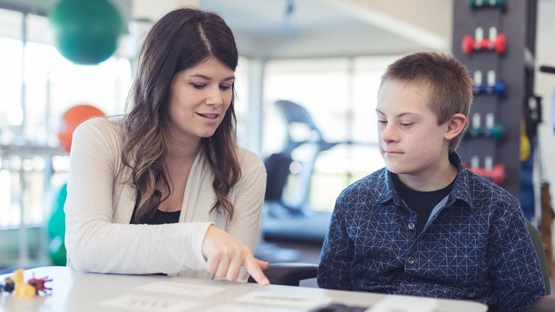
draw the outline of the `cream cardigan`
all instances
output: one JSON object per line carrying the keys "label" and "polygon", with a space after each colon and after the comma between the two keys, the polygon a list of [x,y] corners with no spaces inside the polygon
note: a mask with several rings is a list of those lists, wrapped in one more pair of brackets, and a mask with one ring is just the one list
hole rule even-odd
{"label": "cream cardigan", "polygon": [[[130,170],[122,165],[121,154],[124,133],[121,119],[111,120],[96,117],[81,124],[74,133],[70,157],[70,167],[65,208],[66,218],[66,232],[65,241],[69,266],[84,271],[104,273],[139,274],[162,273],[166,274],[209,279],[214,277],[205,270],[206,263],[201,251],[202,242],[209,226],[215,224],[255,251],[266,184],[266,171],[263,163],[256,154],[241,148],[237,150],[243,176],[230,192],[229,197],[235,209],[233,220],[229,222],[220,214],[209,212],[216,198],[212,188],[213,176],[200,152],[195,159],[187,181],[179,223],[159,225],[138,225],[130,223],[135,204],[135,189],[128,181]],[[246,281],[248,274],[243,268],[240,280]]]}

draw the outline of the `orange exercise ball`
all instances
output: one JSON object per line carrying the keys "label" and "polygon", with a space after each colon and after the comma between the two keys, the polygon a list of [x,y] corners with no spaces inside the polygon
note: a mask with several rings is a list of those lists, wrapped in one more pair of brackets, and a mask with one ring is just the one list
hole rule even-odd
{"label": "orange exercise ball", "polygon": [[82,105],[77,105],[70,108],[62,115],[59,128],[58,134],[58,138],[60,142],[60,146],[66,151],[69,152],[71,148],[72,136],[74,131],[80,124],[88,119],[95,117],[101,117],[106,115],[102,111],[94,106],[85,104],[80,104]]}

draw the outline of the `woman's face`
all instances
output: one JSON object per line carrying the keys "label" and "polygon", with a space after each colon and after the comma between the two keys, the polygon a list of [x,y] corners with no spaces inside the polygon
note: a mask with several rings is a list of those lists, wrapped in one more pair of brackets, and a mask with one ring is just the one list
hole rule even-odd
{"label": "woman's face", "polygon": [[233,95],[233,85],[235,78],[234,71],[215,58],[211,57],[197,65],[181,71],[176,74],[172,82],[169,106],[171,138],[180,142],[200,141],[200,139],[212,136],[222,121],[231,103]]}

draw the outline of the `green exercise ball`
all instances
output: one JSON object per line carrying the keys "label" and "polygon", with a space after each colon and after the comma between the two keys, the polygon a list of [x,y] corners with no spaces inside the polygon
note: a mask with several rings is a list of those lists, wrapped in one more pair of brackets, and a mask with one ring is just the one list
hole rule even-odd
{"label": "green exercise ball", "polygon": [[64,241],[63,237],[56,236],[58,237],[54,237],[50,242],[49,247],[48,253],[49,251],[49,256],[53,265],[60,266],[65,266],[67,261],[67,255]]}
{"label": "green exercise ball", "polygon": [[122,17],[117,9],[112,3],[107,0],[62,0],[49,11],[48,16],[53,32],[55,45],[61,54],[67,59],[77,64],[86,65],[92,65],[97,64],[109,58],[116,50],[124,30]]}
{"label": "green exercise ball", "polygon": [[61,186],[57,195],[54,199],[49,220],[48,219],[47,230],[50,238],[59,237],[65,237],[65,216],[64,207],[67,195],[67,182]]}

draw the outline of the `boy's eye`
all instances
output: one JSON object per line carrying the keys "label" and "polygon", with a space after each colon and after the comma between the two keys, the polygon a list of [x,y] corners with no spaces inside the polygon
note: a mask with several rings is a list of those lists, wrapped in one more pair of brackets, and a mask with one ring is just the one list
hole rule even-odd
{"label": "boy's eye", "polygon": [[401,126],[405,127],[409,127],[414,124],[412,123],[401,123]]}

